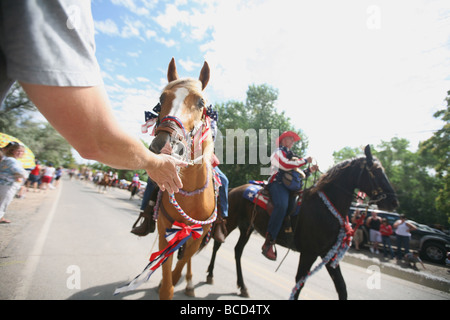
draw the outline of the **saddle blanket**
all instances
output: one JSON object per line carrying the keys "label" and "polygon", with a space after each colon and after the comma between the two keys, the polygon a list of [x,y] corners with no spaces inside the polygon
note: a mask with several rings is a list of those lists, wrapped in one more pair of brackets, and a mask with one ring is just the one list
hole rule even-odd
{"label": "saddle blanket", "polygon": [[[263,187],[261,185],[253,184],[246,188],[244,192],[243,197],[253,203],[255,203],[262,208],[267,211],[268,209],[268,205],[271,201],[269,197],[265,195],[260,193],[260,191]],[[298,194],[301,195],[296,198],[295,209],[292,215],[297,215],[299,211],[302,202],[302,198],[303,190]],[[270,211],[269,214],[270,216]]]}
{"label": "saddle blanket", "polygon": [[259,192],[263,187],[259,185],[250,185],[245,191],[243,195],[244,198],[256,204],[266,210],[267,210],[267,205],[269,201],[268,197],[259,193]]}

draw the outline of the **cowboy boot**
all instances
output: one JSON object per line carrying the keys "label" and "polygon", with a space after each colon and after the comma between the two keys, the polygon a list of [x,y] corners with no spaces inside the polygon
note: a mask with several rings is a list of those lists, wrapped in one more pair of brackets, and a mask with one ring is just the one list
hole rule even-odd
{"label": "cowboy boot", "polygon": [[275,242],[267,232],[265,242],[262,248],[262,254],[267,258],[270,260],[275,261],[277,257],[277,254],[275,248]]}
{"label": "cowboy boot", "polygon": [[[155,205],[155,201],[149,201],[149,205],[146,207],[144,211],[141,211],[139,216],[135,223],[133,225],[131,232],[132,233],[138,236],[145,236],[149,234],[150,233],[154,232],[155,228],[155,221],[153,218],[153,209]],[[139,226],[137,226],[138,222],[141,222]]]}
{"label": "cowboy boot", "polygon": [[214,225],[214,230],[213,237],[215,241],[222,243],[224,243],[227,236],[226,221],[227,220],[221,217],[218,217]]}

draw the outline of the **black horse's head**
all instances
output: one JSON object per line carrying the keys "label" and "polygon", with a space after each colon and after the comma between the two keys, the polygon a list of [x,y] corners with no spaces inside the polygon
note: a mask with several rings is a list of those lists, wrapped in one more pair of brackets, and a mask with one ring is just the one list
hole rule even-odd
{"label": "black horse's head", "polygon": [[366,158],[362,160],[360,166],[361,170],[358,179],[357,186],[360,190],[366,193],[370,198],[370,202],[376,204],[382,210],[386,210],[391,211],[398,207],[399,203],[394,190],[385,173],[380,161],[372,156],[370,147],[368,144],[365,148],[365,152]]}

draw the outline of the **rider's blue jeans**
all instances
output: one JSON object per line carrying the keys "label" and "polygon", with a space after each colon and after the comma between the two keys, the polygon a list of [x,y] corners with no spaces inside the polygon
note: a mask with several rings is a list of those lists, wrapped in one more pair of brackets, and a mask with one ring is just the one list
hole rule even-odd
{"label": "rider's blue jeans", "polygon": [[276,239],[283,223],[288,209],[290,192],[280,181],[276,180],[268,185],[274,207],[272,214],[270,217],[268,227],[268,232],[274,241]]}
{"label": "rider's blue jeans", "polygon": [[219,204],[221,212],[221,214],[223,218],[227,218],[228,216],[228,189],[229,181],[225,174],[216,166],[214,169],[218,174],[221,181],[222,185],[219,189]]}
{"label": "rider's blue jeans", "polygon": [[141,211],[144,211],[148,204],[152,193],[156,186],[154,182],[149,178],[148,177],[147,184],[146,189],[145,189],[143,197],[141,204]]}

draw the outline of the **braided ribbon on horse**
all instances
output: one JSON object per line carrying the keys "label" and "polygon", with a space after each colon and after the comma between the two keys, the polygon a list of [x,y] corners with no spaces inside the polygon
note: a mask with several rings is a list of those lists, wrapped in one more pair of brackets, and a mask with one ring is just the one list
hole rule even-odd
{"label": "braided ribbon on horse", "polygon": [[174,194],[170,194],[169,196],[169,200],[181,216],[190,222],[193,223],[200,225],[204,225],[211,224],[217,219],[217,202],[216,200],[216,205],[213,214],[209,220],[203,221],[196,220],[187,215],[184,211],[179,205],[175,198]]}
{"label": "braided ribbon on horse", "polygon": [[331,267],[336,268],[340,261],[348,250],[351,243],[354,232],[348,222],[348,216],[346,221],[323,192],[318,192],[319,196],[327,207],[334,217],[338,219],[341,228],[340,228],[336,243],[334,245],[329,251],[320,264],[315,267],[313,271],[308,272],[306,276],[301,278],[293,289],[289,300],[294,300],[294,297],[297,291],[303,286],[307,279],[321,269],[325,265],[331,261]]}
{"label": "braided ribbon on horse", "polygon": [[[157,268],[164,264],[170,256],[192,237],[194,240],[200,238],[203,232],[201,225],[197,224],[191,226],[175,221],[170,229],[167,229],[165,237],[168,242],[168,244],[165,249],[154,253],[150,256],[150,262],[138,276],[134,278],[131,282],[124,286],[117,288],[113,294],[117,294],[130,291],[135,289],[148,280]],[[146,275],[144,273],[148,271]]]}

